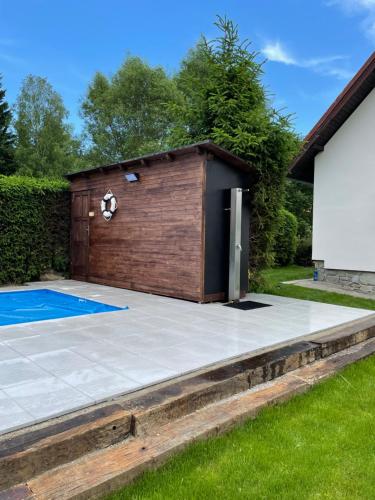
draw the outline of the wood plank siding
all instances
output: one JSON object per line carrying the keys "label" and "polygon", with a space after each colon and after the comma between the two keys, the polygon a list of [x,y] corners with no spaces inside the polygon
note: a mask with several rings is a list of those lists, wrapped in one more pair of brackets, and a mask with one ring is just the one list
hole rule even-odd
{"label": "wood plank siding", "polygon": [[[86,279],[92,282],[197,301],[203,300],[204,288],[204,169],[205,155],[198,152],[180,155],[174,159],[166,157],[125,167],[121,166],[108,170],[88,172],[73,178],[71,184],[73,205],[72,232],[72,254],[78,253],[81,269],[84,258],[75,241],[82,230],[76,229],[77,219],[88,222],[88,263]],[[117,198],[118,208],[111,221],[105,221],[100,212],[100,203],[109,188]],[[85,218],[89,215],[74,210],[74,199],[79,200],[81,191],[87,201],[87,211],[94,212],[94,217]],[[128,183],[124,177],[125,172],[137,172],[140,177],[139,182]],[[72,258],[72,278],[82,279],[82,272],[74,267]]]}

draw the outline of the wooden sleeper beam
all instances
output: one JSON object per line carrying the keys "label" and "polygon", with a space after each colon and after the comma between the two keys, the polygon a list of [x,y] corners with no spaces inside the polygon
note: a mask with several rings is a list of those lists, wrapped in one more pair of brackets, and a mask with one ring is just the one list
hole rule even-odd
{"label": "wooden sleeper beam", "polygon": [[[221,434],[250,418],[254,418],[266,407],[284,402],[296,395],[307,391],[315,384],[324,379],[331,376],[349,364],[369,356],[375,352],[375,341],[372,339],[365,342],[359,348],[350,348],[334,358],[325,358],[285,376],[256,391],[247,391],[239,396],[226,399],[180,419],[166,424],[159,428],[157,432],[151,435],[134,439],[126,443],[122,443],[93,454],[32,479],[25,484],[11,489],[4,498],[34,498],[39,500],[99,498],[131,482],[136,477],[143,472],[161,465],[170,457],[185,448],[192,442]],[[18,487],[20,492],[25,496],[16,496]],[[33,497],[27,495],[32,491]]]}

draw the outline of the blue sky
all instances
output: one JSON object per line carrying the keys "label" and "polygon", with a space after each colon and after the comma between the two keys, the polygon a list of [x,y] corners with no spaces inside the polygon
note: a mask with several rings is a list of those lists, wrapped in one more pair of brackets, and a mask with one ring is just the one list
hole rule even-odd
{"label": "blue sky", "polygon": [[218,0],[178,2],[170,0],[105,0],[22,0],[0,0],[0,70],[10,103],[14,104],[22,79],[29,73],[46,77],[62,96],[76,130],[82,129],[78,111],[80,102],[94,73],[99,70],[110,76],[114,73],[128,53],[141,56],[152,65],[163,65],[170,74],[176,71],[187,50],[194,45],[201,34],[211,38],[217,34],[213,25],[216,14],[227,15],[239,25],[241,36],[252,40],[254,49],[267,59],[264,80],[277,108],[285,108],[294,115],[295,129],[302,134],[307,133],[332,101],[375,48],[375,0]]}

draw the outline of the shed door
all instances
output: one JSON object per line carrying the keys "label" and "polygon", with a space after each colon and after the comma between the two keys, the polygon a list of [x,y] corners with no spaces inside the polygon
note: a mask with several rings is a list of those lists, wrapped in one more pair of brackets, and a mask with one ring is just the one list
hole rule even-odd
{"label": "shed door", "polygon": [[72,277],[86,279],[88,275],[89,249],[89,202],[90,196],[89,191],[83,191],[72,194],[72,223],[71,246],[71,271]]}

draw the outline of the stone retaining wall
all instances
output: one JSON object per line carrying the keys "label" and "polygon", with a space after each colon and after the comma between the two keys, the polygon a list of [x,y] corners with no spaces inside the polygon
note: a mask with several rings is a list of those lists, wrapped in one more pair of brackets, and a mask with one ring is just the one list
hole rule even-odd
{"label": "stone retaining wall", "polygon": [[315,267],[318,272],[318,280],[334,284],[341,288],[353,291],[361,292],[365,294],[371,294],[375,293],[375,272],[369,272],[345,270],[327,269],[324,266],[324,261],[314,261]]}

